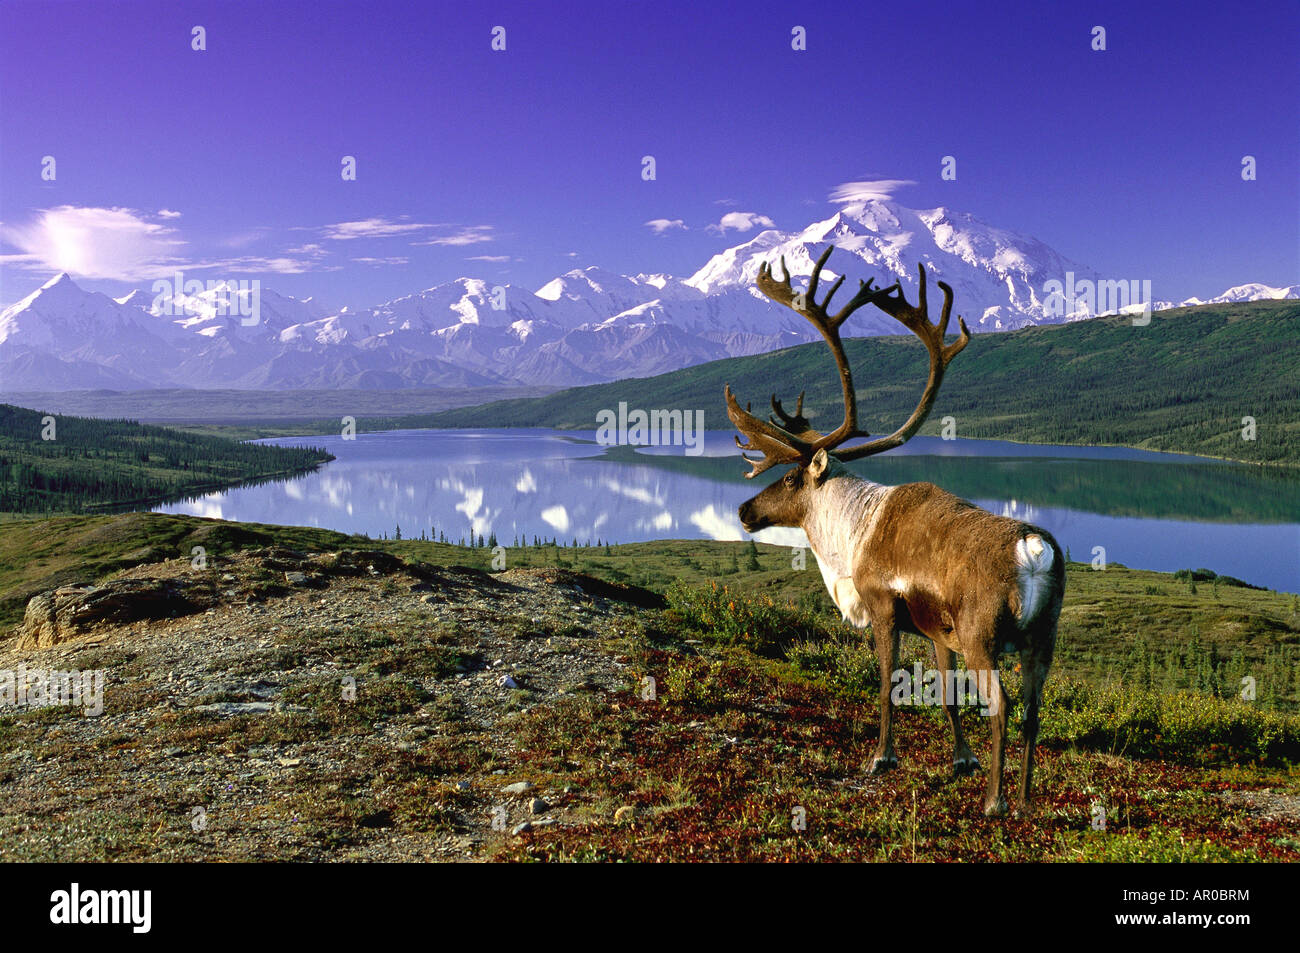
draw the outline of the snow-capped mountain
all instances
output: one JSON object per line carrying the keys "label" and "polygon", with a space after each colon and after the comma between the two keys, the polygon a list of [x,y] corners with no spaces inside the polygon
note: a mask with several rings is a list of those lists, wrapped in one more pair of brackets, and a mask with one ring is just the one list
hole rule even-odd
{"label": "snow-capped mountain", "polygon": [[60,274],[0,314],[0,387],[7,389],[135,389],[158,386],[156,382],[166,378],[160,370],[173,371],[191,343],[183,330],[132,304],[123,304],[103,294],[83,290],[66,274]]}
{"label": "snow-capped mountain", "polygon": [[1279,300],[1300,298],[1300,284],[1283,287],[1273,287],[1257,283],[1249,283],[1231,288],[1220,295],[1205,301],[1195,297],[1190,298],[1183,302],[1182,306],[1190,306],[1202,304],[1220,304],[1259,300]]}
{"label": "snow-capped mountain", "polygon": [[[1097,280],[1097,275],[1088,267],[1069,261],[1039,241],[984,224],[971,216],[941,208],[922,211],[908,209],[886,199],[848,204],[829,218],[792,234],[768,229],[750,241],[718,254],[685,282],[710,296],[740,293],[765,301],[754,285],[759,266],[784,256],[791,273],[805,278],[827,243],[837,246],[823,274],[833,279],[843,273],[853,278],[875,277],[878,287],[897,281],[914,302],[918,263],[925,263],[932,278],[946,281],[953,287],[956,306],[974,330],[1003,330],[1086,315],[1068,309],[1059,317],[1045,307],[1044,283],[1073,274],[1076,279]],[[898,325],[885,314],[869,311],[854,314],[854,334],[897,334]],[[802,320],[790,312],[792,330],[803,334]],[[848,281],[847,293],[857,286]]]}
{"label": "snow-capped mountain", "polygon": [[[1040,242],[946,209],[912,210],[884,198],[844,205],[834,215],[794,232],[771,229],[717,254],[686,280],[660,274],[620,275],[595,267],[567,272],[534,291],[464,277],[364,310],[331,310],[312,300],[224,287],[163,299],[139,289],[117,299],[85,291],[64,273],[0,314],[0,391],[168,387],[269,389],[459,387],[509,383],[565,386],[652,375],[719,358],[752,354],[815,339],[816,332],[799,316],[765,298],[754,286],[759,264],[784,258],[795,279],[805,278],[828,242],[837,246],[823,274],[850,276],[839,298],[846,301],[859,278],[873,277],[881,288],[897,280],[915,302],[917,265],[953,286],[957,310],[975,331],[996,331],[1092,316],[1090,303],[1054,307],[1046,290],[1052,282],[1097,283],[1097,274]],[[1300,297],[1300,286],[1279,288],[1247,283],[1205,303],[1191,298],[1184,305]],[[848,327],[853,335],[899,334],[898,323],[873,309],[862,309]]]}

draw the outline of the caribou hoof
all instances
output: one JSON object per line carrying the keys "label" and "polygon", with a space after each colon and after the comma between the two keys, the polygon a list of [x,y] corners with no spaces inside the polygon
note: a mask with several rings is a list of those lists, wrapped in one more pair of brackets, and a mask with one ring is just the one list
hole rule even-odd
{"label": "caribou hoof", "polygon": [[1031,819],[1034,814],[1034,810],[1031,804],[1027,801],[1019,801],[1014,810],[1013,816],[1018,819]]}
{"label": "caribou hoof", "polygon": [[999,797],[995,800],[986,801],[984,808],[984,813],[986,817],[1003,817],[1007,814],[1008,808],[1006,800],[1002,797]]}
{"label": "caribou hoof", "polygon": [[889,756],[878,756],[873,758],[867,774],[874,776],[883,774],[888,771],[897,767],[897,758],[891,755]]}
{"label": "caribou hoof", "polygon": [[971,774],[979,771],[981,767],[980,763],[977,757],[973,755],[963,757],[955,758],[954,761],[953,773],[955,777],[959,777]]}

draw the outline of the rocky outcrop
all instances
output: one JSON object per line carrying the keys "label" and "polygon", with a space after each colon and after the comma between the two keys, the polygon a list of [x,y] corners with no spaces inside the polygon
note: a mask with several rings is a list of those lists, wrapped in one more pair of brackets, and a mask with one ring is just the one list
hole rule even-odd
{"label": "rocky outcrop", "polygon": [[181,579],[134,578],[113,580],[97,586],[84,585],[63,587],[34,596],[28,603],[16,646],[20,649],[47,648],[82,636],[102,625],[119,625],[141,620],[169,618],[193,614],[213,604],[205,589]]}
{"label": "rocky outcrop", "polygon": [[440,602],[472,592],[513,590],[512,580],[535,580],[578,598],[606,599],[647,608],[662,608],[663,597],[636,587],[602,581],[580,573],[553,568],[523,569],[497,575],[467,566],[434,567],[378,550],[349,550],[309,554],[281,547],[270,547],[229,557],[201,570],[194,570],[186,559],[129,570],[132,574],[93,585],[68,585],[31,597],[14,647],[18,649],[47,648],[84,637],[105,626],[118,626],[139,621],[178,618],[223,605],[246,604],[286,596],[301,589],[326,590],[336,578],[364,579],[408,577],[410,593],[424,594],[425,602]]}

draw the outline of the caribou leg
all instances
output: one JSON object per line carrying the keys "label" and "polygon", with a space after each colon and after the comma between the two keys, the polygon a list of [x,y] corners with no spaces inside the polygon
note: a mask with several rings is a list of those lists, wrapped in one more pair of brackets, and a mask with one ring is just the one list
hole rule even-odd
{"label": "caribou leg", "polygon": [[964,736],[961,726],[961,708],[951,673],[955,672],[953,650],[934,641],[933,645],[937,672],[940,678],[941,696],[953,732],[954,746],[953,764],[955,776],[960,776],[976,770],[980,767],[978,760],[971,750]]}
{"label": "caribou leg", "polygon": [[892,707],[891,695],[892,680],[899,649],[900,637],[892,605],[882,600],[882,605],[871,614],[871,623],[880,674],[880,736],[869,770],[872,775],[880,774],[898,766],[893,744]]}

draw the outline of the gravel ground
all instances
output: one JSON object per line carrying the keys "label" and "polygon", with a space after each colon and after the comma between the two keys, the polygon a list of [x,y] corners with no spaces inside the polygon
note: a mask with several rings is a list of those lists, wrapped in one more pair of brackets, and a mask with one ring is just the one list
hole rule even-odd
{"label": "gravel ground", "polygon": [[379,553],[306,554],[268,549],[215,562],[201,571],[180,559],[121,572],[119,579],[203,578],[220,592],[218,604],[185,617],[94,627],[50,648],[17,650],[17,633],[0,645],[0,670],[103,671],[105,682],[103,713],[92,717],[70,706],[0,707],[0,860],[404,860],[485,858],[521,824],[565,824],[576,791],[535,788],[517,769],[516,719],[565,695],[626,693],[632,681],[618,641],[636,632],[636,619],[656,596],[559,570],[514,570],[492,575],[465,568],[431,569]]}

